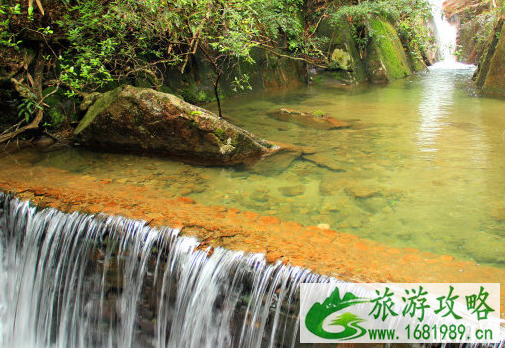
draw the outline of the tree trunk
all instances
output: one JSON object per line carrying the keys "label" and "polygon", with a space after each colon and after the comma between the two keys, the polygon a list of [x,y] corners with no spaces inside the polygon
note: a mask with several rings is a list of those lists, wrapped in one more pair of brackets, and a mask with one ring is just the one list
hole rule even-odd
{"label": "tree trunk", "polygon": [[219,86],[219,82],[221,74],[220,72],[216,72],[217,74],[216,80],[215,81],[213,85],[214,87],[214,91],[217,103],[218,109],[218,114],[220,120],[222,117],[222,115],[221,104],[218,90]]}

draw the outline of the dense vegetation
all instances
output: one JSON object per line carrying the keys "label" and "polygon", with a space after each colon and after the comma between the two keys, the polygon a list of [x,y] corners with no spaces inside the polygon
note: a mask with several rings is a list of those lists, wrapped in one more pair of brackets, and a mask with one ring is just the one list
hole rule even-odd
{"label": "dense vegetation", "polygon": [[[328,1],[324,0],[61,0],[46,1],[40,0],[22,2],[11,0],[0,0],[0,84],[18,110],[17,115],[6,115],[0,124],[4,129],[0,142],[6,141],[30,129],[67,125],[79,117],[75,107],[84,93],[99,90],[103,91],[121,83],[130,83],[140,78],[153,88],[161,88],[173,72],[186,73],[194,59],[204,60],[211,67],[215,98],[219,101],[219,87],[222,76],[230,74],[234,90],[250,88],[248,74],[240,68],[245,64],[254,64],[254,50],[262,50],[273,56],[286,58],[323,68],[329,67],[329,52],[325,51],[328,38],[318,32],[322,23],[344,21],[349,23],[353,37],[358,45],[362,56],[367,54],[367,45],[375,34],[368,22],[371,17],[380,17],[395,24],[405,47],[422,55],[430,42],[429,33],[423,24],[429,16],[429,6],[425,0]],[[67,106],[65,110],[53,108],[55,99]]]}

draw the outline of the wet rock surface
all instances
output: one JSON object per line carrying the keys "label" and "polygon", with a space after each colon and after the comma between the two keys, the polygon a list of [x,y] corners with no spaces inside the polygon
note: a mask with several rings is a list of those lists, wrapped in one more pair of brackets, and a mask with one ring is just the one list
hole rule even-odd
{"label": "wet rock surface", "polygon": [[262,139],[219,118],[213,113],[185,102],[175,96],[150,89],[124,86],[100,95],[93,94],[83,104],[88,108],[85,116],[75,131],[78,141],[87,146],[113,152],[132,152],[165,155],[204,165],[230,165],[258,159],[270,151],[271,145]]}
{"label": "wet rock surface", "polygon": [[323,113],[320,114],[316,112],[312,113],[304,112],[296,110],[286,108],[282,108],[275,111],[269,112],[268,115],[281,121],[290,122],[295,123],[302,126],[312,127],[320,129],[327,129],[325,130],[344,128],[348,128],[352,125],[345,121],[341,121],[334,118]]}
{"label": "wet rock surface", "polygon": [[476,83],[481,87],[484,94],[495,97],[505,98],[505,24],[505,19],[501,18],[495,25],[491,36],[486,45],[486,49],[479,64],[479,67],[476,73]]}
{"label": "wet rock surface", "polygon": [[305,192],[305,186],[303,185],[296,185],[292,186],[287,186],[279,187],[278,190],[285,196],[291,197],[301,195]]}

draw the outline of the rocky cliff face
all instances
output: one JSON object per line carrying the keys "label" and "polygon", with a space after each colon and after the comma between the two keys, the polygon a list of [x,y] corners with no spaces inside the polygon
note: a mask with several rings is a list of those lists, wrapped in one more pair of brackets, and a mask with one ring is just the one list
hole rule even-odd
{"label": "rocky cliff face", "polygon": [[485,50],[486,42],[492,30],[495,19],[495,14],[493,2],[480,0],[446,0],[443,5],[444,12],[449,21],[458,27],[458,35],[457,40],[458,48],[457,52],[459,61],[470,64],[477,64]]}
{"label": "rocky cliff face", "polygon": [[498,18],[494,24],[493,28],[484,46],[484,50],[475,75],[476,84],[482,89],[482,93],[485,95],[494,97],[505,98],[505,12],[505,1],[502,0],[496,5],[501,6],[501,11],[497,14]]}
{"label": "rocky cliff face", "polygon": [[501,18],[496,24],[490,37],[487,42],[485,51],[479,63],[478,69],[475,76],[477,85],[482,88],[482,93],[489,96],[505,98],[505,24],[504,26],[505,19]]}

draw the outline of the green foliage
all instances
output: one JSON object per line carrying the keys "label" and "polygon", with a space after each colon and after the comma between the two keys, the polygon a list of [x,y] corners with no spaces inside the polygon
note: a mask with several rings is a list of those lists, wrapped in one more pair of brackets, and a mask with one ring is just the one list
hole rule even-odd
{"label": "green foliage", "polygon": [[233,81],[232,82],[232,89],[234,92],[247,90],[252,90],[252,86],[250,84],[250,79],[248,74],[243,74],[239,77],[235,76]]}
{"label": "green foliage", "polygon": [[9,30],[9,25],[12,17],[21,14],[20,6],[19,4],[13,5],[0,4],[0,48],[3,46],[9,48],[14,48],[18,49],[22,41],[17,39],[15,34]]}
{"label": "green foliage", "polygon": [[[68,49],[60,56],[61,78],[70,88],[69,95],[75,94],[79,90],[100,88],[114,79],[118,80],[131,77],[141,72],[149,74],[159,80],[163,79],[163,66],[171,65],[184,68],[189,56],[195,53],[198,47],[206,47],[215,57],[225,57],[229,60],[243,60],[250,63],[254,62],[250,52],[253,47],[262,46],[273,46],[281,35],[286,37],[290,48],[294,52],[301,51],[304,43],[300,40],[304,25],[297,18],[296,13],[304,2],[300,0],[230,0],[226,1],[204,0],[195,1],[189,0],[168,1],[154,0],[115,0],[106,4],[99,0],[77,0],[58,23],[70,43]],[[248,88],[247,77],[239,77],[233,87],[239,89]]]}
{"label": "green foliage", "polygon": [[320,118],[326,116],[326,113],[323,111],[321,110],[317,110],[313,112],[313,114],[315,117],[319,117]]}
{"label": "green foliage", "polygon": [[426,52],[432,42],[429,30],[425,24],[431,15],[431,11],[430,4],[425,0],[367,0],[354,5],[346,5],[339,8],[332,14],[332,21],[335,22],[343,20],[347,20],[351,25],[351,34],[356,42],[361,54],[363,55],[369,42],[376,34],[368,23],[374,17],[382,18],[394,23],[402,41],[412,53]]}
{"label": "green foliage", "polygon": [[46,127],[56,128],[60,126],[65,122],[66,118],[61,112],[56,109],[49,109],[47,113],[48,119],[48,121],[43,122],[43,126]]}
{"label": "green foliage", "polygon": [[25,121],[26,123],[30,123],[30,119],[37,109],[43,110],[42,109],[44,108],[35,101],[36,97],[34,95],[29,97],[32,97],[30,98],[23,98],[19,103],[17,109],[18,107],[18,117]]}
{"label": "green foliage", "polygon": [[186,101],[193,104],[200,104],[209,101],[209,97],[196,83],[192,82],[187,85],[179,90],[180,96]]}
{"label": "green foliage", "polygon": [[[234,92],[251,89],[249,75],[240,71],[242,61],[250,65],[255,62],[250,51],[256,47],[268,51],[271,57],[276,55],[300,59],[313,64],[326,62],[320,49],[328,38],[315,35],[319,24],[329,13],[334,20],[347,20],[351,25],[351,32],[362,55],[376,34],[369,22],[372,17],[379,16],[395,23],[404,42],[421,52],[429,34],[423,23],[430,10],[426,0],[371,0],[358,2],[353,0],[315,1],[307,0],[57,0],[44,2],[47,12],[45,19],[56,18],[53,22],[42,22],[40,15],[13,0],[0,0],[0,47],[21,47],[33,50],[43,45],[48,67],[55,69],[49,72],[46,68],[47,79],[57,80],[68,97],[122,83],[133,83],[137,79],[146,80],[148,85],[161,85],[169,70],[178,69],[183,73],[193,57],[204,52],[218,73],[215,84],[219,83],[220,72],[234,72],[228,79]],[[210,100],[208,94],[195,84],[190,84],[179,91],[187,101],[198,103]],[[49,123],[59,123],[58,115],[49,116]],[[26,102],[22,107],[24,116],[31,109]],[[276,57],[270,59],[273,68],[277,63]]]}

